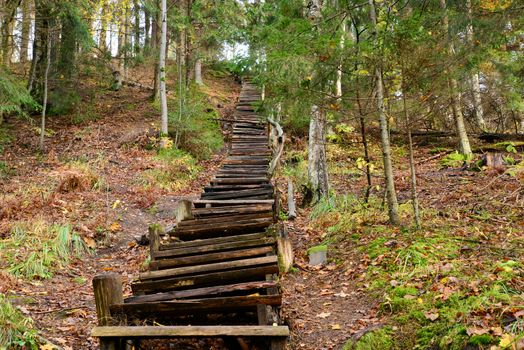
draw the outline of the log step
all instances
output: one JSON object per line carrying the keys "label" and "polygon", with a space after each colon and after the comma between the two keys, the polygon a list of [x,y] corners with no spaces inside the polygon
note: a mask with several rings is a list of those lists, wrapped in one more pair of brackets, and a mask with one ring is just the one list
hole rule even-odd
{"label": "log step", "polygon": [[272,265],[229,271],[204,274],[185,277],[180,277],[132,283],[131,287],[134,294],[140,293],[149,294],[159,292],[164,292],[176,290],[192,289],[201,286],[211,286],[218,283],[222,284],[235,283],[266,280],[266,275],[277,273],[279,270],[278,265],[272,264]]}
{"label": "log step", "polygon": [[132,338],[136,337],[140,338],[155,337],[221,337],[225,336],[254,337],[289,337],[289,328],[286,326],[116,326],[110,327],[106,326],[104,327],[95,327],[91,334],[94,337],[113,337]]}
{"label": "log step", "polygon": [[278,263],[277,257],[273,255],[274,256],[268,256],[222,262],[199,265],[194,266],[180,267],[154,271],[149,271],[140,273],[139,278],[141,281],[181,276],[195,274],[236,269],[249,267],[260,266]]}

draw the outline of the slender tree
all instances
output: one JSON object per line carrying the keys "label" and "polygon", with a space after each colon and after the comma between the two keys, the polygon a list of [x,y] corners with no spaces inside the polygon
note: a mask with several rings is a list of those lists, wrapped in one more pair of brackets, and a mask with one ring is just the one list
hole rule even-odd
{"label": "slender tree", "polygon": [[166,0],[161,0],[161,35],[159,55],[160,98],[161,102],[161,136],[167,137],[168,131],[168,113],[167,106],[166,83],[166,68],[165,64],[166,54],[167,28],[167,9]]}
{"label": "slender tree", "polygon": [[[386,109],[384,103],[384,91],[382,65],[381,57],[379,58],[375,64],[375,72],[377,96],[377,108],[379,117],[384,168],[386,195],[388,206],[389,220],[392,225],[399,225],[398,204],[394,180],[388,125],[388,122],[386,116]],[[375,39],[376,47],[379,48],[377,28],[377,17],[375,4],[374,0],[369,0],[370,14],[371,23],[373,35]]]}

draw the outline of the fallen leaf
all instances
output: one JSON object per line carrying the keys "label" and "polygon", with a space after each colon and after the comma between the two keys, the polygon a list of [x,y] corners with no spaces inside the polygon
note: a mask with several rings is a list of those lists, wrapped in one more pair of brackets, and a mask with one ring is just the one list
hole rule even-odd
{"label": "fallen leaf", "polygon": [[323,312],[321,313],[316,315],[316,317],[322,318],[326,318],[330,316],[332,314],[329,312]]}
{"label": "fallen leaf", "polygon": [[503,334],[500,340],[499,345],[500,347],[505,348],[509,347],[510,346],[514,343],[515,339],[515,338],[513,335],[509,334],[505,333],[507,334]]}
{"label": "fallen leaf", "polygon": [[56,347],[48,343],[49,344],[41,345],[39,346],[39,350],[52,350],[56,349]]}
{"label": "fallen leaf", "polygon": [[96,242],[93,238],[84,236],[82,238],[88,248],[93,249],[97,248],[96,247]]}
{"label": "fallen leaf", "polygon": [[347,294],[342,291],[342,292],[334,294],[334,296],[341,297],[341,298],[345,298],[349,295]]}
{"label": "fallen leaf", "polygon": [[333,324],[331,327],[332,330],[340,330],[341,328],[340,324]]}
{"label": "fallen leaf", "polygon": [[439,318],[439,314],[437,312],[431,313],[433,312],[426,312],[425,311],[424,316],[431,321],[434,321],[438,319]]}
{"label": "fallen leaf", "polygon": [[112,223],[109,227],[109,230],[114,233],[120,231],[122,228],[120,224],[116,222]]}

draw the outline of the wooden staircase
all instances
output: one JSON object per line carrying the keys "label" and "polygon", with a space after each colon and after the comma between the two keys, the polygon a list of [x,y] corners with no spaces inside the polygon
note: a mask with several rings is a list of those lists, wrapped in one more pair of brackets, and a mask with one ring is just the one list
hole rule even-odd
{"label": "wooden staircase", "polygon": [[130,285],[134,295],[124,300],[122,296],[122,284],[119,276],[112,274],[99,275],[93,280],[99,325],[93,329],[92,336],[100,338],[101,349],[130,349],[146,338],[219,337],[238,340],[237,344],[250,345],[252,349],[284,349],[289,330],[279,319],[279,310],[282,300],[277,280],[279,271],[277,248],[278,231],[271,227],[276,221],[274,189],[270,181],[270,164],[275,152],[269,147],[269,125],[256,114],[252,103],[260,100],[260,93],[250,82],[244,82],[233,122],[229,155],[202,194],[199,200],[179,203],[176,228],[167,233],[169,240],[161,239],[158,229],[150,229],[150,247],[151,261],[147,272],[140,273],[139,278]]}

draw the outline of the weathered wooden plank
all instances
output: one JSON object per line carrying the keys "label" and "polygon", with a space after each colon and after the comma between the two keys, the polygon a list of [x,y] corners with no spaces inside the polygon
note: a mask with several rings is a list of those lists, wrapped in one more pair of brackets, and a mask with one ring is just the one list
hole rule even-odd
{"label": "weathered wooden plank", "polygon": [[278,262],[277,256],[263,256],[265,257],[260,257],[229,261],[206,264],[200,265],[172,268],[161,270],[144,272],[139,274],[139,279],[142,281],[153,279],[167,278],[195,274],[199,274],[211,272],[228,270],[238,268],[242,268],[273,264],[277,264]]}
{"label": "weathered wooden plank", "polygon": [[266,232],[258,232],[260,233],[245,234],[234,236],[220,237],[216,238],[204,239],[188,241],[182,241],[166,244],[160,245],[160,250],[180,249],[192,247],[203,246],[209,246],[222,243],[228,243],[244,241],[269,238],[273,238],[273,236]]}
{"label": "weathered wooden plank", "polygon": [[278,288],[278,283],[274,281],[256,281],[252,282],[216,286],[177,291],[130,297],[125,299],[125,303],[132,303],[139,302],[137,303],[149,302],[164,301],[176,299],[192,298],[196,297],[209,296],[234,292],[250,292],[270,288]]}
{"label": "weathered wooden plank", "polygon": [[260,197],[264,196],[267,198],[259,198],[262,199],[270,199],[273,194],[273,189],[257,189],[253,190],[243,190],[233,191],[211,192],[204,192],[201,196],[202,199],[231,199],[247,197],[260,196]]}
{"label": "weathered wooden plank", "polygon": [[195,217],[212,217],[228,215],[239,214],[245,214],[265,212],[272,212],[272,205],[250,205],[248,206],[228,206],[205,208],[195,208],[194,213]]}
{"label": "weathered wooden plank", "polygon": [[232,260],[242,258],[262,256],[272,252],[273,248],[269,246],[264,247],[259,247],[248,249],[242,249],[238,250],[205,254],[201,254],[193,256],[181,257],[169,259],[151,261],[149,264],[149,270],[158,270],[176,267],[199,264]]}
{"label": "weathered wooden plank", "polygon": [[256,213],[252,214],[243,214],[226,216],[214,218],[193,219],[180,222],[175,230],[194,226],[203,227],[214,224],[225,224],[229,222],[233,222],[233,223],[242,221],[266,218],[271,217],[266,213]]}
{"label": "weathered wooden plank", "polygon": [[169,315],[169,317],[184,315],[190,315],[196,313],[212,313],[223,312],[229,310],[237,310],[248,307],[253,307],[257,305],[266,305],[277,306],[281,305],[282,299],[281,295],[249,295],[247,296],[241,296],[223,297],[199,299],[191,299],[167,301],[140,303],[124,303],[111,305],[110,309],[113,314],[123,314],[127,316],[137,316],[145,317],[150,316],[157,317],[165,315]]}
{"label": "weathered wooden plank", "polygon": [[210,204],[229,205],[239,205],[260,204],[273,204],[275,200],[272,199],[268,200],[196,200],[192,202],[195,204]]}
{"label": "weathered wooden plank", "polygon": [[141,338],[152,337],[221,337],[225,336],[266,337],[289,337],[289,328],[286,326],[119,326],[117,327],[95,327],[91,334],[94,337],[119,337],[130,338],[137,337]]}
{"label": "weathered wooden plank", "polygon": [[213,178],[210,183],[225,184],[251,184],[264,183],[268,183],[269,179],[266,177],[243,178],[242,178]]}
{"label": "weathered wooden plank", "polygon": [[277,265],[271,264],[272,265],[229,271],[216,272],[205,274],[185,277],[181,277],[132,283],[131,288],[134,293],[143,293],[148,294],[160,291],[165,292],[175,290],[191,289],[200,286],[210,286],[216,284],[224,284],[265,280],[265,276],[268,274],[278,273],[279,269]]}
{"label": "weathered wooden plank", "polygon": [[275,243],[275,239],[272,237],[263,238],[248,240],[236,241],[221,243],[217,243],[212,245],[208,245],[192,247],[188,247],[166,250],[161,250],[154,253],[154,259],[165,258],[177,256],[184,256],[197,254],[202,253],[214,252],[231,249],[235,249],[270,245]]}
{"label": "weathered wooden plank", "polygon": [[259,231],[264,228],[269,226],[274,222],[274,218],[261,218],[259,219],[254,219],[242,221],[238,221],[234,223],[229,222],[225,223],[219,223],[210,225],[202,226],[179,227],[170,233],[171,236],[174,236],[182,240],[186,240],[204,238],[209,238],[216,237],[223,234],[230,234],[240,232],[250,233],[251,232]]}

